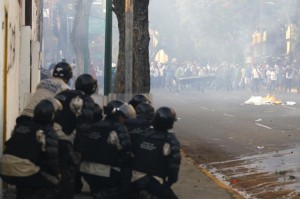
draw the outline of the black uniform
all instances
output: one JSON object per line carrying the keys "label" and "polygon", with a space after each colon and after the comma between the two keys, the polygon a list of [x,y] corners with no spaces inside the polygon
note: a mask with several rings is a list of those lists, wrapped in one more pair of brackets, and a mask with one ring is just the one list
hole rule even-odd
{"label": "black uniform", "polygon": [[[108,120],[104,120],[98,122],[91,126],[89,130],[81,133],[81,146],[83,146],[81,150],[82,158],[82,162],[80,168],[82,175],[89,185],[94,198],[119,198],[119,189],[121,185],[122,177],[122,170],[124,167],[128,167],[130,157],[130,141],[126,127],[116,122]],[[89,168],[100,168],[95,170]]]}
{"label": "black uniform", "polygon": [[93,108],[94,102],[91,97],[86,95],[82,92],[77,90],[67,90],[58,94],[55,98],[59,100],[63,106],[63,110],[58,112],[54,120],[55,122],[55,128],[59,136],[59,149],[60,159],[62,174],[61,197],[63,199],[74,198],[75,180],[76,173],[78,169],[80,159],[74,149],[74,141],[76,134],[76,130],[81,123],[88,120],[92,120],[93,114]]}
{"label": "black uniform", "polygon": [[138,104],[135,109],[137,114],[136,118],[127,120],[125,124],[127,126],[129,133],[141,133],[147,129],[153,124],[154,114],[154,108],[151,104],[143,102],[142,102]]}
{"label": "black uniform", "polygon": [[139,132],[141,132],[145,130],[151,126],[151,121],[147,120],[146,118],[141,116],[137,116],[135,119],[133,119],[126,121],[126,124],[125,124],[128,129],[128,131],[133,133],[135,133],[131,131],[134,130],[135,130],[135,132],[141,131]]}
{"label": "black uniform", "polygon": [[3,156],[1,160],[1,177],[5,183],[16,185],[17,189],[17,198],[27,199],[28,198],[57,198],[58,188],[60,180],[59,173],[60,175],[60,170],[58,158],[58,138],[52,126],[48,125],[41,125],[33,122],[19,123],[16,125],[11,138],[7,141]]}
{"label": "black uniform", "polygon": [[[181,160],[180,149],[180,145],[175,135],[167,130],[160,130],[149,128],[142,134],[137,134],[131,135],[132,143],[132,148],[134,156],[132,166],[133,171],[133,175],[132,180],[134,181],[132,184],[132,190],[133,194],[130,198],[140,198],[140,192],[145,191],[159,198],[164,199],[173,198],[177,198],[170,188],[172,184],[178,180],[178,174]],[[138,171],[140,175],[136,175]]]}

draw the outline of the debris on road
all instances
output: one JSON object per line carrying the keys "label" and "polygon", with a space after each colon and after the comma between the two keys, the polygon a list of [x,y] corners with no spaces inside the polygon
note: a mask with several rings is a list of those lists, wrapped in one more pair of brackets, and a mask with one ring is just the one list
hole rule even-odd
{"label": "debris on road", "polygon": [[[275,96],[267,95],[266,97],[258,96],[251,96],[249,99],[244,102],[244,104],[261,105],[281,105],[283,104],[281,100],[276,99],[276,97]],[[290,104],[292,104],[291,101]],[[295,105],[295,102],[294,103]]]}
{"label": "debris on road", "polygon": [[287,100],[286,105],[288,105],[292,106],[296,104],[296,102],[292,101],[288,101]]}
{"label": "debris on road", "polygon": [[257,149],[261,149],[260,150],[265,148],[263,147],[265,146],[257,146]]}

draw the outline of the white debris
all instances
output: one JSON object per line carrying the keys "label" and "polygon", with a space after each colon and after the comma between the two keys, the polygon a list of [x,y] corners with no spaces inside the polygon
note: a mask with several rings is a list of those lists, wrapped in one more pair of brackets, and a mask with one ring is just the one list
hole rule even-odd
{"label": "white debris", "polygon": [[266,97],[256,96],[252,96],[247,100],[243,103],[245,104],[262,105],[272,105],[270,104],[277,105],[282,104],[282,102],[281,101],[276,99],[274,96],[268,95]]}
{"label": "white debris", "polygon": [[288,101],[287,100],[286,105],[288,105],[292,106],[296,104],[296,102],[292,101]]}
{"label": "white debris", "polygon": [[262,97],[260,96],[252,96],[247,100],[245,102],[245,104],[262,105]]}

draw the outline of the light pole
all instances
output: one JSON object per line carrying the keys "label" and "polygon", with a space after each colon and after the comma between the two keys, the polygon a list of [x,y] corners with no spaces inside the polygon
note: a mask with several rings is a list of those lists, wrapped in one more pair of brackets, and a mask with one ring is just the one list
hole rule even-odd
{"label": "light pole", "polygon": [[106,7],[105,34],[105,52],[104,71],[104,95],[107,97],[111,90],[111,79],[112,71],[111,73],[112,61],[112,0],[106,0]]}

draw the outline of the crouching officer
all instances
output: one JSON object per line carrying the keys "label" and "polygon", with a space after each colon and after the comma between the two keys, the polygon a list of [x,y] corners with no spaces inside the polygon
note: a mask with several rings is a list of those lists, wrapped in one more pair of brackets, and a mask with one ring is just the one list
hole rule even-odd
{"label": "crouching officer", "polygon": [[[94,77],[88,74],[84,74],[79,76],[76,80],[75,85],[76,90],[78,90],[84,92],[84,100],[83,111],[81,115],[77,119],[77,129],[74,143],[74,147],[77,154],[80,158],[81,160],[81,154],[80,150],[81,148],[79,140],[80,140],[80,132],[85,132],[85,128],[87,128],[96,122],[102,120],[103,116],[102,113],[103,111],[101,106],[95,103],[91,96],[92,95],[98,91],[98,85],[97,80],[93,78]],[[83,186],[80,173],[79,170],[79,164],[78,166],[75,178],[75,193],[80,193]]]}
{"label": "crouching officer", "polygon": [[20,117],[17,118],[17,122],[25,121],[26,120],[30,120],[33,116],[33,111],[35,107],[41,100],[49,98],[52,98],[59,93],[65,90],[70,88],[68,85],[69,80],[72,78],[73,74],[72,68],[68,63],[64,62],[59,62],[61,63],[56,64],[53,71],[53,77],[47,79],[41,80],[39,84],[37,85],[36,90],[32,97],[31,97],[29,102],[24,109],[21,114]]}
{"label": "crouching officer", "polygon": [[135,111],[136,109],[136,117],[135,119],[131,119],[126,121],[126,125],[128,129],[129,133],[138,133],[143,131],[151,126],[153,121],[155,111],[153,106],[152,105],[148,103],[142,102],[137,105]]}
{"label": "crouching officer", "polygon": [[17,123],[15,127],[11,138],[7,141],[3,156],[1,160],[1,176],[4,182],[15,185],[17,190],[17,199],[40,199],[38,198],[57,199],[58,187],[60,180],[60,171],[58,155],[58,138],[53,128],[53,120],[56,109],[62,106],[57,100],[52,99],[50,100],[45,99],[38,103],[34,110],[33,120],[26,122]]}
{"label": "crouching officer", "polygon": [[81,133],[81,146],[85,146],[81,149],[82,161],[80,168],[82,175],[89,185],[94,199],[112,199],[123,198],[120,194],[123,182],[123,169],[128,167],[132,156],[130,152],[131,142],[126,128],[124,124],[127,119],[135,118],[136,114],[132,106],[128,104],[124,104],[119,107],[115,108],[115,104],[121,104],[114,101],[104,107],[104,112],[108,115],[105,119],[96,123],[87,131]]}
{"label": "crouching officer", "polygon": [[136,94],[136,95],[132,97],[132,99],[127,103],[131,105],[132,105],[135,110],[136,110],[137,105],[139,105],[141,103],[146,103],[151,104],[151,103],[150,99],[143,94]]}
{"label": "crouching officer", "polygon": [[132,166],[132,196],[129,198],[138,199],[146,197],[150,195],[160,199],[173,199],[177,197],[171,189],[171,185],[176,182],[177,182],[178,178],[179,169],[181,161],[180,148],[180,144],[174,133],[168,130],[173,128],[173,125],[176,120],[176,113],[172,108],[164,107],[160,107],[155,113],[153,124],[153,128],[149,128],[142,134],[136,134],[132,135],[132,148],[134,156]]}
{"label": "crouching officer", "polygon": [[55,119],[54,127],[59,137],[59,148],[60,162],[62,174],[62,180],[60,194],[60,199],[73,199],[75,190],[75,181],[76,173],[78,170],[80,159],[74,148],[74,142],[76,134],[76,131],[80,124],[86,121],[92,121],[95,105],[93,99],[89,96],[96,92],[97,86],[97,82],[92,76],[87,74],[83,74],[78,77],[75,82],[75,90],[66,90],[62,92],[55,96],[61,103],[63,107],[62,111],[57,112]]}

